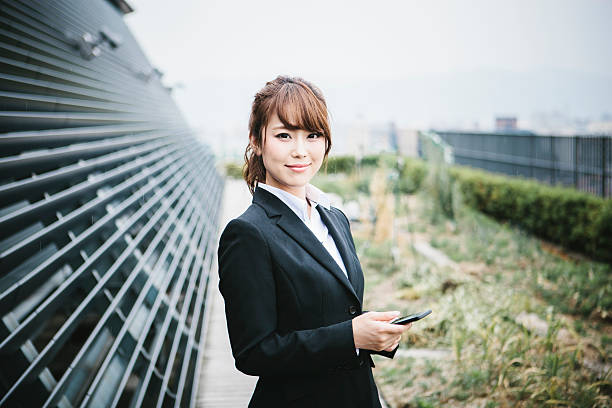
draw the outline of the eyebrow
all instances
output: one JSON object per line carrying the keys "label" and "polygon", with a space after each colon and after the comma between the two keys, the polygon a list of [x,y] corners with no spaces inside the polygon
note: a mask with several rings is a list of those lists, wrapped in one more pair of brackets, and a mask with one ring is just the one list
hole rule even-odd
{"label": "eyebrow", "polygon": [[282,124],[271,128],[271,130],[282,129],[286,129],[284,125]]}

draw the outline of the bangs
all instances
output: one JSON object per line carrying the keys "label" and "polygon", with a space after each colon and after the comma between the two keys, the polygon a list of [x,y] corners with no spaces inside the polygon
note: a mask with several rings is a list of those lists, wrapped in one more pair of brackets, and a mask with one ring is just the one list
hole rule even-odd
{"label": "bangs", "polygon": [[287,129],[292,130],[302,129],[312,132],[318,132],[323,134],[327,139],[329,136],[329,126],[326,106],[324,102],[318,98],[309,88],[298,83],[284,83],[276,95],[270,106],[270,113],[276,111],[277,115],[279,119]]}

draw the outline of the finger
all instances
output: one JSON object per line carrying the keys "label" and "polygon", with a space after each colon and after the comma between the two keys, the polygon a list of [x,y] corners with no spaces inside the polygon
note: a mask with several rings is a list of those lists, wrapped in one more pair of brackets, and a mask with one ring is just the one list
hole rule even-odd
{"label": "finger", "polygon": [[401,334],[400,336],[396,336],[392,337],[391,342],[387,344],[388,348],[389,348],[392,350],[398,345],[401,339]]}
{"label": "finger", "polygon": [[378,333],[383,336],[388,337],[386,338],[396,336],[403,333],[403,327],[400,325],[390,324],[386,322],[377,321],[373,321],[371,326],[373,331]]}
{"label": "finger", "polygon": [[387,351],[393,351],[399,344],[399,340],[397,340],[393,342],[390,346],[385,349]]}
{"label": "finger", "polygon": [[381,323],[382,326],[381,329],[383,332],[396,335],[401,335],[407,328],[406,326],[402,325],[386,323]]}
{"label": "finger", "polygon": [[409,323],[405,325],[395,325],[395,324],[392,326],[398,326],[401,328],[401,332],[400,330],[397,331],[402,333],[404,332],[410,328],[412,323]]}
{"label": "finger", "polygon": [[367,315],[374,320],[384,321],[388,321],[396,318],[400,315],[400,311],[393,311],[377,312],[373,311],[375,312],[369,312],[365,314]]}

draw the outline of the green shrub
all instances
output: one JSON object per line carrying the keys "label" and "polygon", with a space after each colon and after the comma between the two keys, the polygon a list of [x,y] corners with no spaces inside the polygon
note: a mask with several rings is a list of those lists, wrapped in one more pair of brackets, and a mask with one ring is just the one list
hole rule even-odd
{"label": "green shrub", "polygon": [[374,167],[378,166],[380,157],[379,155],[367,155],[362,157],[360,161],[360,165],[363,167]]}
{"label": "green shrub", "polygon": [[327,162],[325,169],[326,169],[327,173],[350,173],[354,170],[356,165],[356,161],[354,156],[334,156],[332,157],[328,157]]}
{"label": "green shrub", "polygon": [[227,176],[228,177],[236,179],[241,179],[243,178],[242,173],[242,165],[235,162],[226,162],[224,166],[225,168],[225,172]]}
{"label": "green shrub", "polygon": [[427,163],[420,159],[408,158],[403,158],[403,164],[400,168],[399,173],[399,178],[397,186],[399,193],[411,194],[420,189],[427,172]]}
{"label": "green shrub", "polygon": [[458,166],[451,168],[451,176],[458,184],[464,203],[498,219],[507,221],[541,237],[560,244],[572,250],[584,252],[600,260],[612,262],[612,200],[607,200],[569,188],[544,185],[535,181],[489,173],[484,171]]}

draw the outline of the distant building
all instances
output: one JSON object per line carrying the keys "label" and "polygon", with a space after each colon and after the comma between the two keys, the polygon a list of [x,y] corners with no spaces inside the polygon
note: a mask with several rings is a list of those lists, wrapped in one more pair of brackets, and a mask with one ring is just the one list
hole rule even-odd
{"label": "distant building", "polygon": [[389,146],[391,151],[396,152],[398,152],[399,147],[398,144],[398,134],[396,126],[394,122],[391,122],[389,131],[388,140]]}
{"label": "distant building", "polygon": [[0,68],[0,241],[0,407],[153,407],[158,406],[195,407],[199,375],[210,312],[210,296],[216,289],[216,245],[223,185],[212,150],[188,124],[162,80],[162,72],[152,66],[123,19],[133,9],[123,0],[96,1],[62,0],[35,1],[7,0],[0,6],[2,62]]}
{"label": "distant building", "polygon": [[418,157],[418,131],[414,129],[398,129],[397,133],[398,143],[398,151],[401,155],[405,156],[414,157]]}
{"label": "distant building", "polygon": [[495,120],[495,127],[496,131],[513,131],[518,129],[517,124],[517,118],[515,117],[497,117]]}

